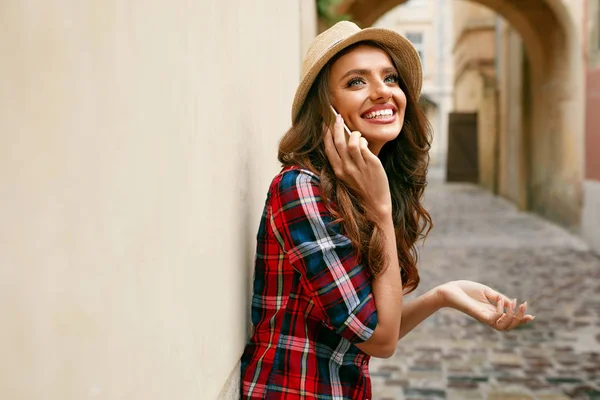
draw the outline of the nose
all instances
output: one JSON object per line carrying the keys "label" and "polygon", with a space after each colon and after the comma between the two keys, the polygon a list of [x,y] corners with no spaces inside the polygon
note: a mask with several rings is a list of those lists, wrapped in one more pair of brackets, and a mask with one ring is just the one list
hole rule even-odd
{"label": "nose", "polygon": [[373,101],[386,101],[390,99],[392,95],[392,89],[384,82],[379,82],[373,85],[370,98]]}

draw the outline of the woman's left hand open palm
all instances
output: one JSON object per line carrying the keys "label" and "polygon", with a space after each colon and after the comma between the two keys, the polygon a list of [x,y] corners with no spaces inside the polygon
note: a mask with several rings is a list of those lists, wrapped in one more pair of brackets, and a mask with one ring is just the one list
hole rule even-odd
{"label": "woman's left hand open palm", "polygon": [[440,293],[448,306],[463,312],[479,321],[488,325],[497,330],[503,331],[513,329],[534,319],[533,315],[525,314],[527,306],[526,302],[517,307],[516,300],[510,300],[509,298],[485,285],[476,282],[464,280],[455,281],[449,282],[439,287]]}

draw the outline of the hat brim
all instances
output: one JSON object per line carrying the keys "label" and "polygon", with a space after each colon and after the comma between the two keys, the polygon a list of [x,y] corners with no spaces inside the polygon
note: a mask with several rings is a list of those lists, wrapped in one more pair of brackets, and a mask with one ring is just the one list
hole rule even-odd
{"label": "hat brim", "polygon": [[380,28],[365,28],[344,39],[327,49],[309,69],[301,81],[295,93],[292,109],[292,122],[295,121],[306,99],[308,93],[316,78],[324,66],[339,52],[352,45],[362,41],[372,41],[380,43],[388,47],[403,64],[403,70],[408,72],[408,76],[400,76],[413,95],[415,99],[419,98],[422,85],[422,70],[420,58],[417,52],[410,41],[399,34],[391,30]]}

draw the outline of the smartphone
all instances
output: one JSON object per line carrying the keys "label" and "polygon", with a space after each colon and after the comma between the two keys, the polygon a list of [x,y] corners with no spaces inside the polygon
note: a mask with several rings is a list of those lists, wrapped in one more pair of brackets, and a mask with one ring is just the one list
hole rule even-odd
{"label": "smartphone", "polygon": [[[351,135],[351,131],[349,129],[346,125],[347,124],[343,123],[344,127],[344,129],[349,136]],[[334,107],[330,104],[330,107],[335,117],[336,115],[336,118],[338,114]]]}

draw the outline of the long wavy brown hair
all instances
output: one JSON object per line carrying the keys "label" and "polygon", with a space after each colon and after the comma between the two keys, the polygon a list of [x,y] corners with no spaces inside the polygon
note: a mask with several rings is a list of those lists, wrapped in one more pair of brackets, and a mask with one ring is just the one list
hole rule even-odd
{"label": "long wavy brown hair", "polygon": [[384,50],[390,57],[399,74],[399,85],[406,95],[407,101],[403,127],[398,137],[384,145],[379,154],[389,182],[393,208],[392,212],[398,257],[405,294],[411,292],[418,286],[420,279],[416,265],[418,254],[414,246],[417,240],[426,237],[432,227],[431,217],[421,204],[423,193],[425,188],[431,138],[430,126],[414,94],[407,87],[402,78],[411,72],[403,70],[402,62],[385,46],[377,42],[363,41],[351,46],[339,53],[323,68],[313,84],[301,109],[292,126],[282,138],[279,145],[278,159],[284,166],[295,165],[312,171],[320,176],[321,195],[335,222],[340,223],[344,232],[358,253],[360,262],[367,265],[372,277],[376,277],[386,264],[383,233],[373,221],[372,215],[360,195],[342,183],[335,175],[325,153],[323,141],[323,125],[333,126],[334,118],[329,106],[331,100],[328,79],[332,64],[340,57],[360,45],[367,45]]}

